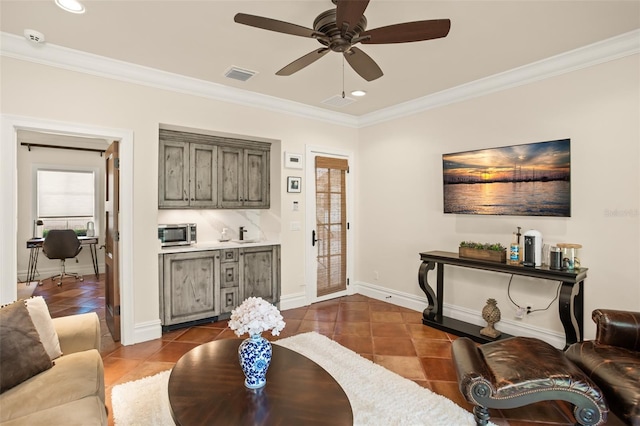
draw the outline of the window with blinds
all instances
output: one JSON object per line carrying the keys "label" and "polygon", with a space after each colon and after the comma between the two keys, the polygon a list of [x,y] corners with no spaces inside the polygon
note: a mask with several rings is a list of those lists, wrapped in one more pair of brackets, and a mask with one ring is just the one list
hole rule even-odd
{"label": "window with blinds", "polygon": [[96,197],[95,188],[95,173],[90,171],[49,170],[38,169],[36,176],[36,187],[37,201],[36,212],[37,218],[43,221],[45,231],[52,229],[73,229],[79,231],[86,230],[86,224],[90,221],[95,221]]}
{"label": "window with blinds", "polygon": [[348,160],[325,157],[316,157],[315,169],[316,185],[316,224],[318,243],[317,268],[317,297],[346,290],[347,280],[346,274],[347,252],[346,176],[348,168]]}

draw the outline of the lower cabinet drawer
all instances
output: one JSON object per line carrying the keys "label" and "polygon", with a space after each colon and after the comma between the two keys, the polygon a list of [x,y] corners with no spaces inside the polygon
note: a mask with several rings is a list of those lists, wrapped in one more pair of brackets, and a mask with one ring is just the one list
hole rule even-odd
{"label": "lower cabinet drawer", "polygon": [[239,284],[239,267],[238,263],[221,263],[220,269],[221,273],[221,288],[232,287],[237,287]]}
{"label": "lower cabinet drawer", "polygon": [[222,253],[221,258],[221,262],[237,262],[238,260],[238,249],[225,249],[221,250]]}
{"label": "lower cabinet drawer", "polygon": [[234,309],[240,304],[239,297],[239,287],[233,288],[221,288],[220,295],[221,313],[230,313]]}

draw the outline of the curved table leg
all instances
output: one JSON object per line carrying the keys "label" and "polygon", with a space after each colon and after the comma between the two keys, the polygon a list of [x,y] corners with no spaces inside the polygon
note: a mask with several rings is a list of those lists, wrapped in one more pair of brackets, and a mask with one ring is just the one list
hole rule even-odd
{"label": "curved table leg", "polygon": [[423,312],[423,318],[432,320],[442,314],[438,310],[437,296],[429,284],[427,278],[428,271],[435,269],[436,263],[434,262],[422,262],[419,268],[418,281],[420,287],[425,294],[428,300],[428,306]]}
{"label": "curved table leg", "polygon": [[582,340],[583,336],[582,287],[582,282],[576,283],[562,282],[562,285],[559,298],[559,316],[565,331],[566,340],[565,349],[571,344]]}

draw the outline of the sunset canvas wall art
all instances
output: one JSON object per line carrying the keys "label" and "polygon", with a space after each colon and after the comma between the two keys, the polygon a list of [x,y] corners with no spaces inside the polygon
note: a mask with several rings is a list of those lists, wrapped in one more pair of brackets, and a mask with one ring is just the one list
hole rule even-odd
{"label": "sunset canvas wall art", "polygon": [[447,154],[443,154],[443,191],[444,213],[464,214],[571,217],[570,139],[557,140]]}

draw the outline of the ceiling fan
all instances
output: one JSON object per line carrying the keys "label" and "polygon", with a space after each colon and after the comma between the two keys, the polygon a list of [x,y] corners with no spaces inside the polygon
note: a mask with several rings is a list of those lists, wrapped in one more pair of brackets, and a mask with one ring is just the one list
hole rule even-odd
{"label": "ceiling fan", "polygon": [[234,21],[241,24],[287,34],[316,39],[324,46],[297,59],[279,70],[276,75],[287,76],[297,72],[321,58],[330,51],[341,53],[353,69],[367,81],[372,81],[382,76],[383,72],[373,59],[355,45],[359,43],[366,44],[383,44],[422,41],[446,37],[449,32],[451,23],[449,19],[424,20],[391,25],[366,31],[367,19],[363,14],[370,0],[331,0],[337,7],[326,11],[315,17],[312,29],[286,22],[264,17],[241,13],[235,14]]}

